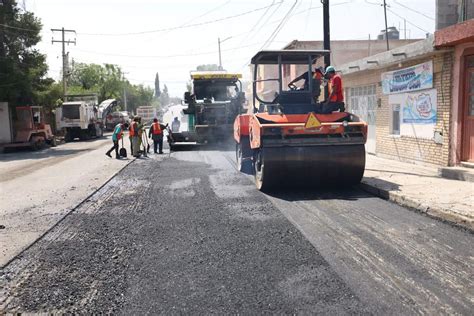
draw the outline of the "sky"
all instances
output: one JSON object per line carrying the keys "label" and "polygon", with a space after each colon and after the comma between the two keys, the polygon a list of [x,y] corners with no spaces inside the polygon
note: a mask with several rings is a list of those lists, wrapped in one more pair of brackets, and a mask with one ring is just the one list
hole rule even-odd
{"label": "sky", "polygon": [[[40,18],[43,24],[42,39],[37,48],[46,55],[49,68],[49,76],[59,81],[61,74],[61,43],[51,43],[52,38],[59,40],[61,36],[60,32],[51,32],[52,28],[63,28],[77,31],[66,35],[66,39],[76,40],[76,45],[71,44],[66,47],[71,59],[77,62],[102,64],[109,63],[119,65],[123,70],[127,79],[134,84],[142,84],[153,87],[155,74],[159,73],[161,85],[166,84],[172,96],[182,97],[189,79],[189,72],[201,64],[218,64],[218,37],[221,41],[222,63],[226,71],[243,73],[245,78],[250,78],[248,64],[251,57],[260,49],[280,49],[293,40],[323,40],[323,20],[320,0],[106,0],[17,0],[20,4]],[[361,40],[376,37],[385,26],[382,0],[330,0],[331,40]],[[401,27],[401,39],[404,34],[404,19],[407,24],[407,38],[424,38],[427,32],[433,33],[435,26],[435,0],[387,0],[388,10],[387,14],[388,26]]]}

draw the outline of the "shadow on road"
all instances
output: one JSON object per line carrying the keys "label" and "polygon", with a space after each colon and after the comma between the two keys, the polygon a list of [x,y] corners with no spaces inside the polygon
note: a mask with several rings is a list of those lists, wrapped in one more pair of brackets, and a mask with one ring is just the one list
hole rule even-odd
{"label": "shadow on road", "polygon": [[339,200],[354,201],[366,198],[373,198],[373,195],[364,191],[356,186],[352,187],[344,188],[331,187],[329,188],[287,188],[275,189],[271,191],[265,192],[267,195],[284,200],[294,202],[294,201],[325,200]]}
{"label": "shadow on road", "polygon": [[[102,142],[96,145],[91,145],[91,147],[85,148],[70,149],[66,149],[60,145],[57,147],[49,147],[42,150],[37,151],[33,151],[28,148],[19,148],[12,152],[8,152],[0,155],[0,161],[6,161],[4,162],[25,160],[34,159],[42,159],[54,157],[60,157],[68,155],[72,155],[77,154],[83,152],[87,152],[92,151],[101,147],[105,144]],[[100,139],[96,139],[82,142],[80,143],[91,143]]]}

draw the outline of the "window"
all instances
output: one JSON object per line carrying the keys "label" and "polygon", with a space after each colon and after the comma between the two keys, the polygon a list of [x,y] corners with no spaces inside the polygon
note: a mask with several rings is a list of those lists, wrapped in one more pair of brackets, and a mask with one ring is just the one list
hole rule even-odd
{"label": "window", "polygon": [[392,104],[391,107],[391,118],[390,134],[395,135],[400,135],[400,104]]}

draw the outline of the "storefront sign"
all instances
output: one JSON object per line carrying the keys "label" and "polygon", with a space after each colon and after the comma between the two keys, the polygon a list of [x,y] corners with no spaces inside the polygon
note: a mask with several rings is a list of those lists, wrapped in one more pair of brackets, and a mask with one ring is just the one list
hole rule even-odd
{"label": "storefront sign", "polygon": [[407,92],[432,88],[433,86],[433,65],[432,60],[421,64],[399,70],[382,73],[382,86],[384,94],[391,94]]}

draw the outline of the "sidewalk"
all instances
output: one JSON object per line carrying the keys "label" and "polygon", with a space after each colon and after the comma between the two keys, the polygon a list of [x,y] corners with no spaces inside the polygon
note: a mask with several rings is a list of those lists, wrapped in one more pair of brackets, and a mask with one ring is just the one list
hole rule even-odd
{"label": "sidewalk", "polygon": [[439,177],[437,168],[417,165],[381,158],[371,155],[367,155],[366,168],[361,186],[365,190],[376,195],[394,202],[403,206],[413,208],[437,218],[461,225],[474,231],[474,183],[465,181],[452,180]]}

